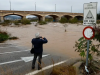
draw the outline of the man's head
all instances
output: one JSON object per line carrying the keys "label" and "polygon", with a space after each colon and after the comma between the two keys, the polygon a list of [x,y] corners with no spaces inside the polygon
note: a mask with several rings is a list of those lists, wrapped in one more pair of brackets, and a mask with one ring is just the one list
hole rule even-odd
{"label": "man's head", "polygon": [[35,34],[35,37],[38,38],[40,37],[40,33],[39,32]]}

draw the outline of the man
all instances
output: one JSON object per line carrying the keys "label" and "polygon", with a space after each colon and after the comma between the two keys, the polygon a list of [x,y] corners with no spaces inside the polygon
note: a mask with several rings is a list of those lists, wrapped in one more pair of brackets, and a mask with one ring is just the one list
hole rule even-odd
{"label": "man", "polygon": [[39,71],[42,67],[41,66],[42,55],[43,51],[43,44],[48,42],[48,40],[44,37],[40,37],[40,35],[41,34],[37,33],[35,35],[36,38],[33,38],[31,42],[32,44],[32,48],[34,45],[34,56],[32,64],[32,69],[36,68],[35,67],[35,63],[38,55],[39,58],[38,59],[38,69]]}

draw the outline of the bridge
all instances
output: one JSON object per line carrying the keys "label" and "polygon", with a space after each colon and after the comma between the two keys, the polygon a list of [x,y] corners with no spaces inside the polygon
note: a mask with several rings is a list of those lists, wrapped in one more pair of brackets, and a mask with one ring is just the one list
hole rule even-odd
{"label": "bridge", "polygon": [[53,20],[58,21],[62,18],[60,17],[66,17],[68,20],[73,18],[77,18],[79,21],[79,19],[83,19],[83,13],[75,13],[61,12],[53,12],[39,11],[19,11],[15,10],[17,11],[9,10],[0,10],[0,19],[3,23],[4,19],[4,17],[10,15],[16,15],[21,16],[22,20],[23,18],[27,18],[25,17],[29,15],[34,15],[38,17],[39,19],[39,21],[45,21],[45,17],[48,16],[54,17],[53,18]]}

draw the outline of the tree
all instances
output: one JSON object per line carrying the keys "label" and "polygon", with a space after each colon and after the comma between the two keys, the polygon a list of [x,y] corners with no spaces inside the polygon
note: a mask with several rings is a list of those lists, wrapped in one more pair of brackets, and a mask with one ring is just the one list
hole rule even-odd
{"label": "tree", "polygon": [[100,13],[97,14],[97,19],[100,20]]}
{"label": "tree", "polygon": [[59,22],[62,23],[67,23],[68,22],[67,18],[64,17],[63,16]]}
{"label": "tree", "polygon": [[[89,58],[90,64],[93,59],[93,56],[94,54],[100,55],[99,52],[100,54],[100,51],[98,50],[100,46],[100,44],[96,44],[94,45],[92,41],[95,40],[99,42],[100,42],[100,28],[99,27],[95,27],[93,28],[95,32],[95,37],[94,38],[90,40],[89,47]],[[75,51],[79,52],[79,54],[81,57],[82,58],[86,57],[87,47],[87,40],[83,37],[81,37],[75,44]]]}

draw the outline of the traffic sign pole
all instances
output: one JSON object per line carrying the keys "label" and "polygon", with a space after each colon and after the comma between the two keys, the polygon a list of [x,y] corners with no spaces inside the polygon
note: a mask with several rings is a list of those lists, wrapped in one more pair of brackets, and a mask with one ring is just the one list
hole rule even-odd
{"label": "traffic sign pole", "polygon": [[83,35],[85,38],[86,40],[87,38],[87,50],[86,63],[85,69],[87,73],[88,72],[89,74],[89,72],[87,68],[88,64],[89,50],[89,44],[90,38],[91,40],[94,36],[94,31],[92,27],[89,27],[90,26],[96,25],[97,17],[97,2],[93,2],[89,3],[85,3],[83,6],[84,8],[84,12],[83,25],[89,26],[87,27],[85,27],[83,31]]}
{"label": "traffic sign pole", "polygon": [[87,53],[86,62],[86,66],[88,66],[88,62],[89,50],[89,40],[87,40]]}
{"label": "traffic sign pole", "polygon": [[83,35],[86,40],[87,38],[87,51],[86,62],[85,69],[88,74],[89,72],[88,68],[87,70],[88,65],[88,61],[89,53],[89,43],[90,39],[92,39],[93,38],[95,33],[92,27],[88,26],[84,28],[83,31]]}

